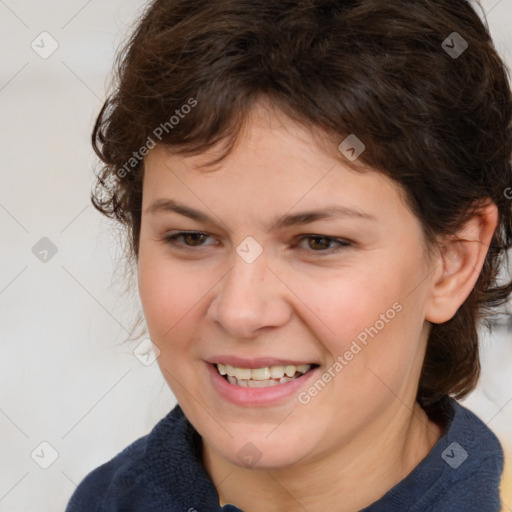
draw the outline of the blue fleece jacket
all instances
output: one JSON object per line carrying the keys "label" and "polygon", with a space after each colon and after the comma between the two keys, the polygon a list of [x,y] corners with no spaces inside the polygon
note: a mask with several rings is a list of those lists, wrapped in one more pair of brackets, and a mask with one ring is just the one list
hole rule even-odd
{"label": "blue fleece jacket", "polygon": [[[67,506],[66,512],[240,512],[239,508],[230,504],[221,507],[212,481],[202,465],[201,438],[187,419],[178,404],[174,409],[156,425],[149,434],[135,441],[109,461],[89,473],[76,489]],[[454,400],[450,399],[445,434],[412,472],[377,501],[363,510],[364,512],[500,512],[499,486],[503,463],[503,451],[497,438],[481,420]]]}

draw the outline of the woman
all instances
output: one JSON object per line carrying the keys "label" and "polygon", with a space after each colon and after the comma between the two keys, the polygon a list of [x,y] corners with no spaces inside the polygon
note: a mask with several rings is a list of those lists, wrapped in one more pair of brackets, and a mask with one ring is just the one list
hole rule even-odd
{"label": "woman", "polygon": [[460,0],[375,1],[156,0],[149,5],[119,60],[117,85],[97,118],[92,145],[104,164],[92,200],[101,212],[122,222],[127,228],[144,315],[162,373],[179,404],[147,434],[87,476],[72,496],[66,511],[360,511],[498,511],[503,454],[496,436],[472,413],[456,402],[475,387],[479,374],[477,326],[511,295],[512,283],[497,285],[497,272],[512,241],[511,174],[512,98],[504,67],[494,49],[487,30],[468,2]]}

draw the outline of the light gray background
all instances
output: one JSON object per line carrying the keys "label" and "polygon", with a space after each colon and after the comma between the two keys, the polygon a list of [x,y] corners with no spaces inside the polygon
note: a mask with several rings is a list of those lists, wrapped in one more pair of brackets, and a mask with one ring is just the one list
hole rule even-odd
{"label": "light gray background", "polygon": [[[136,345],[123,343],[138,307],[138,296],[124,294],[122,278],[114,269],[122,255],[114,230],[90,204],[89,195],[96,161],[89,142],[92,125],[105,97],[115,50],[129,30],[144,4],[139,0],[83,1],[0,0],[0,135],[0,206],[2,259],[0,281],[0,297],[2,312],[2,341],[0,405],[0,512],[46,512],[62,510],[76,486],[90,470],[105,462],[147,431],[175,405],[175,400],[161,376],[156,362],[147,367],[131,353]],[[512,333],[501,327],[493,336],[482,336],[483,373],[480,385],[466,402],[500,437],[510,458],[512,454]],[[512,0],[483,1],[497,48],[512,67]],[[52,55],[44,60],[30,46],[44,30],[60,45]],[[44,263],[31,250],[42,237],[50,238],[58,252]],[[509,473],[504,509],[512,512],[512,477]],[[46,470],[39,466],[51,463],[53,450],[40,442],[49,442],[58,457]],[[51,47],[47,38],[44,47],[40,51]]]}

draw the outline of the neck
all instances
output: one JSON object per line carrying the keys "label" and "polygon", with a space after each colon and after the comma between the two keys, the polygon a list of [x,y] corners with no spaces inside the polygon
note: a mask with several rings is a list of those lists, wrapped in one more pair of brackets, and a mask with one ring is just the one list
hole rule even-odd
{"label": "neck", "polygon": [[429,420],[425,412],[416,403],[412,411],[403,407],[399,416],[394,409],[384,418],[367,428],[347,444],[285,468],[271,469],[247,469],[238,467],[219,455],[203,440],[203,459],[204,465],[218,491],[220,505],[233,504],[246,512],[255,512],[263,510],[270,512],[280,512],[284,510],[294,512],[317,512],[334,509],[338,512],[356,512],[376,501],[411,472],[429,452],[442,435],[441,427]]}

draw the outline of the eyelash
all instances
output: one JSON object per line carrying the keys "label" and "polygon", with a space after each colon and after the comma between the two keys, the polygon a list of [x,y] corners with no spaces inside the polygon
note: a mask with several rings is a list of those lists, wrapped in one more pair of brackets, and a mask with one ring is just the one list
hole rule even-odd
{"label": "eyelash", "polygon": [[[346,240],[328,236],[315,234],[306,234],[301,236],[297,244],[306,239],[320,239],[339,244],[338,247],[331,248],[324,250],[310,250],[299,248],[303,250],[310,252],[327,254],[331,254],[341,250],[352,245],[351,243]],[[203,235],[208,236],[207,233],[196,231],[181,231],[171,235],[166,236],[162,239],[164,243],[177,247],[183,248],[184,247],[176,240],[186,235]],[[200,248],[205,245],[193,246],[184,245],[185,250],[194,250],[194,248]]]}

